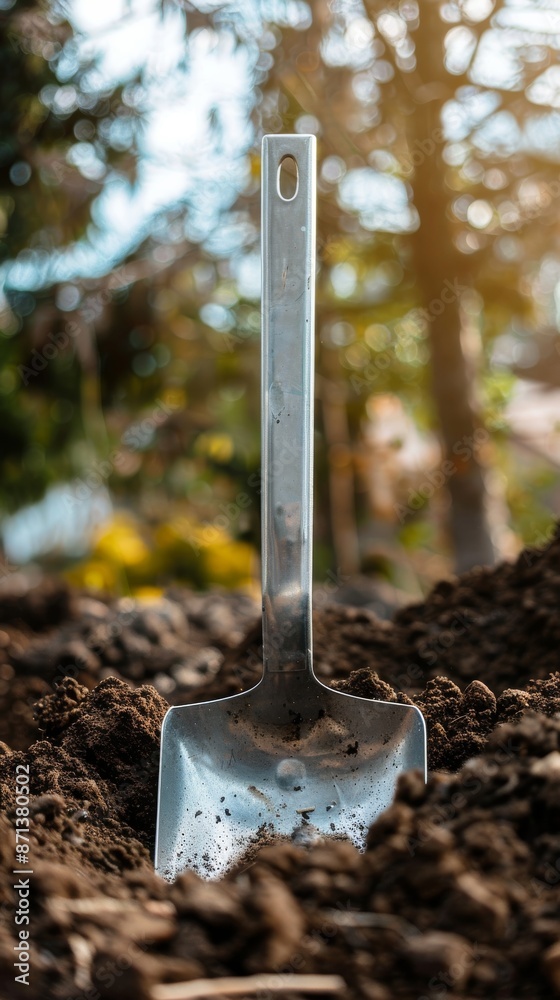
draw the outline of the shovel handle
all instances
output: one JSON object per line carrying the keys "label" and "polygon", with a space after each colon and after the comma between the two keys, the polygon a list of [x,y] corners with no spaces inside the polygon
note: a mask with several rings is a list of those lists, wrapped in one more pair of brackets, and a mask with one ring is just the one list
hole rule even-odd
{"label": "shovel handle", "polygon": [[[312,674],[311,596],[312,554],[315,258],[316,226],[316,141],[313,135],[267,135],[262,140],[262,390],[261,411],[262,451],[262,565],[264,674],[307,669]],[[288,165],[297,171],[297,184],[289,190]]]}

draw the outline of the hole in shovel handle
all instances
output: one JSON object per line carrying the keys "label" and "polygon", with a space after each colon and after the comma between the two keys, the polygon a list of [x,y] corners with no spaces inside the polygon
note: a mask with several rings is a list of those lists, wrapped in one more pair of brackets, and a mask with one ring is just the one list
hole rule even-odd
{"label": "hole in shovel handle", "polygon": [[280,198],[287,202],[294,200],[297,194],[299,180],[297,163],[294,157],[288,154],[281,159],[278,169],[277,182],[277,191]]}

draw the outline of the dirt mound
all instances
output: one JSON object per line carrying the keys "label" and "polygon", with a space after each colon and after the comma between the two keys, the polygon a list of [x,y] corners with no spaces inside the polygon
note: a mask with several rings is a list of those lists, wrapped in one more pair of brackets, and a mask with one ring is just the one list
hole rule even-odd
{"label": "dirt mound", "polygon": [[[352,670],[372,669],[393,688],[414,697],[436,676],[446,676],[462,688],[474,680],[483,681],[497,696],[510,687],[523,688],[532,680],[544,679],[559,668],[557,651],[560,644],[560,535],[558,531],[545,549],[525,549],[514,564],[504,563],[492,569],[477,569],[454,579],[440,581],[422,603],[411,604],[399,610],[392,621],[379,620],[371,610],[332,604],[314,613],[314,661],[319,676],[326,681],[346,678]],[[235,667],[240,677],[260,663],[260,627],[257,623],[235,655]]]}
{"label": "dirt mound", "polygon": [[[129,598],[107,601],[82,594],[69,595],[64,586],[59,586],[67,598],[65,606],[72,611],[58,621],[54,617],[50,628],[32,629],[38,618],[30,614],[31,596],[22,601],[19,617],[14,609],[15,601],[3,600],[11,617],[20,627],[4,626],[0,617],[0,738],[15,748],[23,749],[39,736],[33,709],[36,700],[53,691],[53,686],[69,677],[89,689],[106,677],[117,677],[137,686],[149,681],[169,700],[180,703],[211,696],[217,674],[222,671],[226,653],[238,645],[258,615],[256,603],[244,593],[210,594],[174,590],[158,601],[142,601]],[[218,689],[229,683],[240,685],[231,668],[218,683]],[[57,586],[44,583],[39,591],[48,595]],[[0,597],[0,615],[4,608]]]}
{"label": "dirt mound", "polygon": [[21,997],[13,966],[18,896],[14,892],[17,824],[16,773],[29,775],[31,976],[26,995],[34,1000],[152,1000],[156,984],[223,976],[340,974],[346,982],[345,996],[368,1000],[427,1000],[441,994],[457,1000],[485,997],[547,1000],[560,995],[560,683],[556,649],[559,636],[560,540],[557,536],[544,552],[527,552],[514,564],[440,583],[423,604],[400,610],[393,623],[381,622],[368,610],[331,606],[316,613],[317,673],[339,689],[364,697],[418,704],[427,720],[431,776],[426,786],[414,772],[401,778],[395,802],[369,830],[367,850],[361,855],[349,843],[329,841],[304,848],[284,841],[261,849],[254,862],[221,882],[204,883],[188,872],[170,886],[154,875],[150,856],[155,819],[159,732],[168,699],[193,700],[230,693],[257,680],[260,668],[254,605],[241,596],[170,594],[157,606],[103,602],[72,595],[62,621],[38,632],[12,607],[3,669],[6,699],[16,687],[30,714],[33,686],[40,688],[33,726],[40,739],[25,750],[31,725],[16,749],[0,744],[0,997]]}
{"label": "dirt mound", "polygon": [[[127,598],[105,602],[87,595],[70,594],[65,587],[48,580],[12,598],[0,592],[0,738],[15,748],[27,747],[38,734],[32,706],[59,681],[69,676],[89,688],[110,675],[137,685],[151,682],[170,704],[182,704],[231,694],[256,684],[262,669],[260,609],[246,593],[200,593],[172,588],[160,602],[142,602]],[[417,699],[430,680],[445,675],[462,689],[475,679],[484,683],[498,696],[508,688],[524,688],[533,680],[544,679],[559,668],[557,649],[560,642],[560,534],[543,550],[526,549],[515,563],[479,570],[439,583],[423,603],[401,608],[393,621],[379,619],[371,610],[338,604],[319,605],[314,614],[314,662],[317,675],[327,683],[347,679],[351,672],[362,668],[375,671],[390,687]],[[45,623],[48,608],[60,609],[47,630]],[[3,610],[18,627],[1,624]],[[43,625],[34,633],[31,622]]]}
{"label": "dirt mound", "polygon": [[[346,996],[382,1000],[431,996],[446,988],[455,999],[494,996],[549,1000],[560,991],[558,942],[560,934],[560,809],[557,792],[560,769],[560,720],[531,713],[494,730],[483,753],[468,761],[456,775],[434,773],[426,787],[415,773],[402,777],[395,802],[370,829],[366,853],[360,855],[349,843],[331,842],[305,848],[286,843],[263,848],[252,866],[236,876],[210,885],[187,873],[171,886],[157,878],[138,836],[141,831],[123,823],[122,816],[135,823],[113,779],[118,770],[95,740],[77,754],[43,740],[28,753],[33,792],[31,985],[26,994],[34,998],[136,997],[148,1000],[154,983],[227,975],[244,976],[257,973],[342,974],[347,984]],[[13,810],[6,796],[1,838],[3,870],[0,892],[4,925],[0,938],[0,975],[8,998],[21,995],[13,982]],[[126,693],[117,682],[103,682],[97,701],[84,698],[82,724]],[[132,702],[114,730],[117,747],[146,696],[132,691]],[[13,774],[14,754],[2,757],[2,785]],[[123,768],[133,767],[130,752],[122,748]],[[75,719],[61,739],[72,744]],[[150,724],[139,738],[150,740]]]}

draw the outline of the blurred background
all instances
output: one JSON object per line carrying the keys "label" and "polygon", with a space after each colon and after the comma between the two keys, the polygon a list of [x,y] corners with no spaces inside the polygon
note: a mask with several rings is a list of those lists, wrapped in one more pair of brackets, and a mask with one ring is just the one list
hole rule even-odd
{"label": "blurred background", "polygon": [[318,140],[318,215],[315,577],[325,592],[377,582],[418,597],[443,575],[515,556],[524,543],[545,543],[560,505],[560,65],[560,1],[406,0],[233,0],[227,3],[162,0],[35,2],[0,0],[2,76],[0,87],[0,573],[6,585],[20,568],[44,567],[92,590],[151,595],[173,580],[197,587],[259,587],[260,139],[267,132],[315,133]]}

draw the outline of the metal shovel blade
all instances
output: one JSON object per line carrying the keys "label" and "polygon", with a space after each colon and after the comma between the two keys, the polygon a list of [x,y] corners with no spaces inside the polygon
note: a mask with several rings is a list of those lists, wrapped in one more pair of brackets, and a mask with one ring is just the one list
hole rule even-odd
{"label": "metal shovel blade", "polygon": [[423,716],[414,706],[373,701],[333,691],[317,680],[312,669],[311,600],[312,482],[315,237],[315,137],[278,135],[263,138],[262,199],[262,308],[263,330],[262,369],[262,511],[263,679],[250,691],[215,701],[169,709],[162,730],[155,868],[169,881],[188,868],[207,878],[219,878],[261,845],[280,837],[306,842],[320,835],[348,839],[362,848],[369,825],[391,803],[399,773],[416,767],[426,774],[426,737]]}

